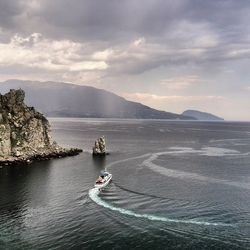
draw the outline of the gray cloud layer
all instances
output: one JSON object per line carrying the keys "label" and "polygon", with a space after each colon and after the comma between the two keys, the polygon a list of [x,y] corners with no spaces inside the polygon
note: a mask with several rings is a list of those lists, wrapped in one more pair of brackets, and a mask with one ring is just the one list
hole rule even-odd
{"label": "gray cloud layer", "polygon": [[246,0],[212,0],[208,1],[200,0],[178,0],[174,1],[164,0],[145,0],[141,1],[127,0],[122,1],[112,0],[74,0],[70,1],[64,0],[45,0],[41,1],[37,0],[26,1],[22,0],[0,0],[0,18],[1,26],[5,28],[10,29],[14,32],[19,31],[30,33],[39,32],[46,36],[54,38],[68,38],[76,40],[96,39],[111,40],[131,39],[135,36],[142,36],[156,38],[167,36],[168,32],[173,30],[181,22],[186,21],[192,23],[201,23],[206,24],[219,33],[226,39],[235,38],[234,35],[240,35],[240,39],[246,36],[246,31],[249,30],[248,18],[249,14],[250,2]]}
{"label": "gray cloud layer", "polygon": [[[207,71],[222,69],[228,72],[238,70],[234,76],[246,74],[245,68],[250,56],[250,0],[174,0],[125,0],[121,1],[113,0],[29,0],[0,0],[0,71],[1,79],[12,77],[22,77],[57,80],[83,83],[104,81],[108,78],[121,81],[121,77],[128,76],[132,82],[136,79],[132,76],[147,74],[152,71],[152,79],[163,66],[169,74],[163,73],[155,78],[155,86],[161,89],[163,80],[169,83],[169,79],[190,79],[190,75],[195,75],[198,79],[207,77]],[[245,79],[242,79],[241,88],[250,91]],[[226,86],[226,81],[231,82],[227,75],[221,81],[221,86]],[[185,68],[184,72],[173,73],[176,67]],[[207,86],[203,81],[204,91],[209,90],[209,80]],[[189,86],[184,84],[174,83],[178,86]],[[142,88],[140,92],[144,93],[147,90]]]}

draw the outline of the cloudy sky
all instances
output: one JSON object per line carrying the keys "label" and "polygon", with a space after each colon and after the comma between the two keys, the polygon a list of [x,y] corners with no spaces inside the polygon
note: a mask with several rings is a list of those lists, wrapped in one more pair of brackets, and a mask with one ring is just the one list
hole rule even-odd
{"label": "cloudy sky", "polygon": [[196,109],[213,113],[230,120],[250,120],[250,0],[111,0],[0,0],[0,82],[9,79],[50,80],[68,82],[102,88],[119,94],[130,100],[138,101],[158,109],[180,113],[186,109]]}

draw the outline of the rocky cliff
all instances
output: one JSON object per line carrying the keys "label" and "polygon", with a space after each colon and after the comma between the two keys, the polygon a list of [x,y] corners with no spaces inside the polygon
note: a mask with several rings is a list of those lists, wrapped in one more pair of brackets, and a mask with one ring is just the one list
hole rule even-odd
{"label": "rocky cliff", "polygon": [[22,89],[16,90],[13,89],[5,95],[0,95],[0,164],[10,165],[11,164],[23,162],[29,162],[35,159],[44,159],[62,156],[78,154],[82,150],[76,149],[65,149],[58,146],[56,142],[53,142],[50,133],[50,126],[48,121],[42,114],[38,112],[32,107],[29,107],[24,103],[25,93]]}

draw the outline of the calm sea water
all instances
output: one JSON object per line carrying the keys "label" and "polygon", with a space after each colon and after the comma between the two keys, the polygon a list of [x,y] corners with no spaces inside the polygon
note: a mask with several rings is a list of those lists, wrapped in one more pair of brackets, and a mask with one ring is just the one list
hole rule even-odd
{"label": "calm sea water", "polygon": [[[250,249],[250,123],[161,121],[137,120],[71,119],[51,119],[54,137],[61,145],[79,147],[83,148],[84,152],[78,156],[35,163],[30,165],[0,169],[0,249],[147,249]],[[92,159],[91,149],[96,138],[105,135],[110,155],[103,159]],[[101,192],[93,188],[93,184],[100,170],[105,168],[113,174],[113,182]]]}

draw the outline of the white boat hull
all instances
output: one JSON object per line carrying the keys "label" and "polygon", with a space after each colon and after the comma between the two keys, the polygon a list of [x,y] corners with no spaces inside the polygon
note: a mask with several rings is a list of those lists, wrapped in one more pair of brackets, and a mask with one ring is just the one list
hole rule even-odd
{"label": "white boat hull", "polygon": [[103,183],[101,183],[95,184],[95,188],[102,188],[108,185],[110,182],[112,178],[112,174],[109,174],[107,177],[105,182]]}

